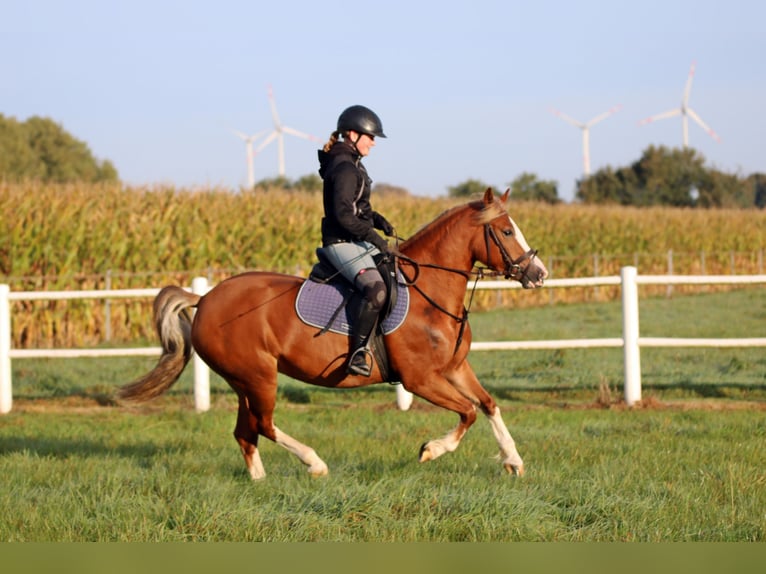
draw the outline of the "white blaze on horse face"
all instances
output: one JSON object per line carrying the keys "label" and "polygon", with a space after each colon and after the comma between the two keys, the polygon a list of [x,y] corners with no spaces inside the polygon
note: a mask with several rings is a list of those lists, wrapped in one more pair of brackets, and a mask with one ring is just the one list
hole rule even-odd
{"label": "white blaze on horse face", "polygon": [[[532,266],[537,269],[537,280],[532,279],[531,285],[537,287],[542,286],[542,280],[548,277],[547,269],[539,258],[534,257],[530,264]],[[531,249],[524,236],[521,230],[514,220],[509,216],[509,221],[513,228],[515,237],[520,246],[525,252],[529,252]],[[529,276],[527,279],[531,279]]]}
{"label": "white blaze on horse face", "polygon": [[517,241],[525,252],[529,251],[531,249],[524,236],[520,228],[510,216],[508,216],[510,222],[514,230],[514,235]]}

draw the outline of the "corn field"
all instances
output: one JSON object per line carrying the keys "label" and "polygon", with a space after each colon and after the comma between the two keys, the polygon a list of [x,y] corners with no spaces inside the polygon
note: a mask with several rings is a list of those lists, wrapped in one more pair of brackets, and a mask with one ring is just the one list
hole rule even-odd
{"label": "corn field", "polygon": [[[321,238],[322,199],[320,194],[278,191],[235,191],[214,188],[185,189],[86,184],[55,185],[30,182],[19,184],[0,182],[2,218],[0,222],[0,281],[15,291],[145,288],[173,284],[190,285],[193,276],[205,276],[213,283],[245,270],[268,270],[306,276],[313,264]],[[510,212],[555,278],[615,275],[623,265],[636,265],[643,274],[740,274],[763,273],[763,251],[766,246],[766,212],[754,210],[704,210],[520,203],[511,206]],[[88,301],[14,301],[12,334],[14,347],[69,347],[99,344],[105,340],[106,322],[112,342],[139,343],[154,340],[150,300]],[[403,238],[462,200],[388,195],[373,198],[375,209],[386,215]],[[523,292],[515,290],[502,293],[479,291],[473,299],[473,308],[551,304],[554,291]],[[559,290],[554,296],[557,303],[619,296],[617,288]]]}

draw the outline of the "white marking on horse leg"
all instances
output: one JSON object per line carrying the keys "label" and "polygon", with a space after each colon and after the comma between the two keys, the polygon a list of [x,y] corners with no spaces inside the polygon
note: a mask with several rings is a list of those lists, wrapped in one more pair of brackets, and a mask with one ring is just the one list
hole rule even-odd
{"label": "white marking on horse leg", "polygon": [[491,425],[494,434],[500,448],[500,456],[503,466],[508,472],[521,477],[524,473],[524,463],[517,450],[513,439],[501,416],[499,407],[496,407],[494,413],[487,416]]}
{"label": "white marking on horse leg", "polygon": [[264,478],[266,474],[264,467],[262,463],[258,449],[254,444],[243,442],[240,443],[240,449],[244,459],[248,472],[253,480],[258,480]]}
{"label": "white marking on horse leg", "polygon": [[313,449],[293,438],[280,430],[274,426],[275,436],[275,442],[286,449],[297,457],[304,465],[308,466],[308,472],[313,476],[322,476],[328,474],[328,468],[324,461],[321,460]]}
{"label": "white marking on horse leg", "polygon": [[433,460],[447,452],[453,452],[457,448],[464,433],[458,433],[462,425],[457,425],[454,429],[441,438],[429,441],[422,446],[420,452],[419,461],[422,462]]}
{"label": "white marking on horse leg", "polygon": [[263,479],[266,475],[266,474],[257,446],[250,457],[246,457],[246,462],[247,468],[253,480]]}

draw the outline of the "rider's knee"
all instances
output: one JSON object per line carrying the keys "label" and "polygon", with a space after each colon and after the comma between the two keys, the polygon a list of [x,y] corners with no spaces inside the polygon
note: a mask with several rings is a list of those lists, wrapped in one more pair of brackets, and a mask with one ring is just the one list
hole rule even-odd
{"label": "rider's knee", "polygon": [[379,272],[375,269],[369,269],[361,272],[357,275],[355,283],[363,295],[371,309],[380,310],[383,308],[387,297],[387,292],[385,284]]}
{"label": "rider's knee", "polygon": [[371,306],[377,310],[381,310],[386,300],[386,288],[383,281],[378,281],[366,287],[365,286],[364,295],[365,299],[367,299]]}

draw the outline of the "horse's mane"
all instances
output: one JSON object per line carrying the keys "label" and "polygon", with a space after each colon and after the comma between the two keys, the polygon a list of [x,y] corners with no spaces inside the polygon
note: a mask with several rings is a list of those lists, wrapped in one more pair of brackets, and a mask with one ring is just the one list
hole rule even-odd
{"label": "horse's mane", "polygon": [[440,229],[444,227],[449,227],[449,221],[460,217],[467,211],[472,212],[472,220],[475,225],[482,225],[491,221],[502,215],[507,215],[505,203],[496,198],[492,203],[487,204],[480,200],[475,200],[465,204],[454,206],[444,211],[433,220],[420,228],[403,244],[416,243],[424,236],[429,235],[435,229]]}

